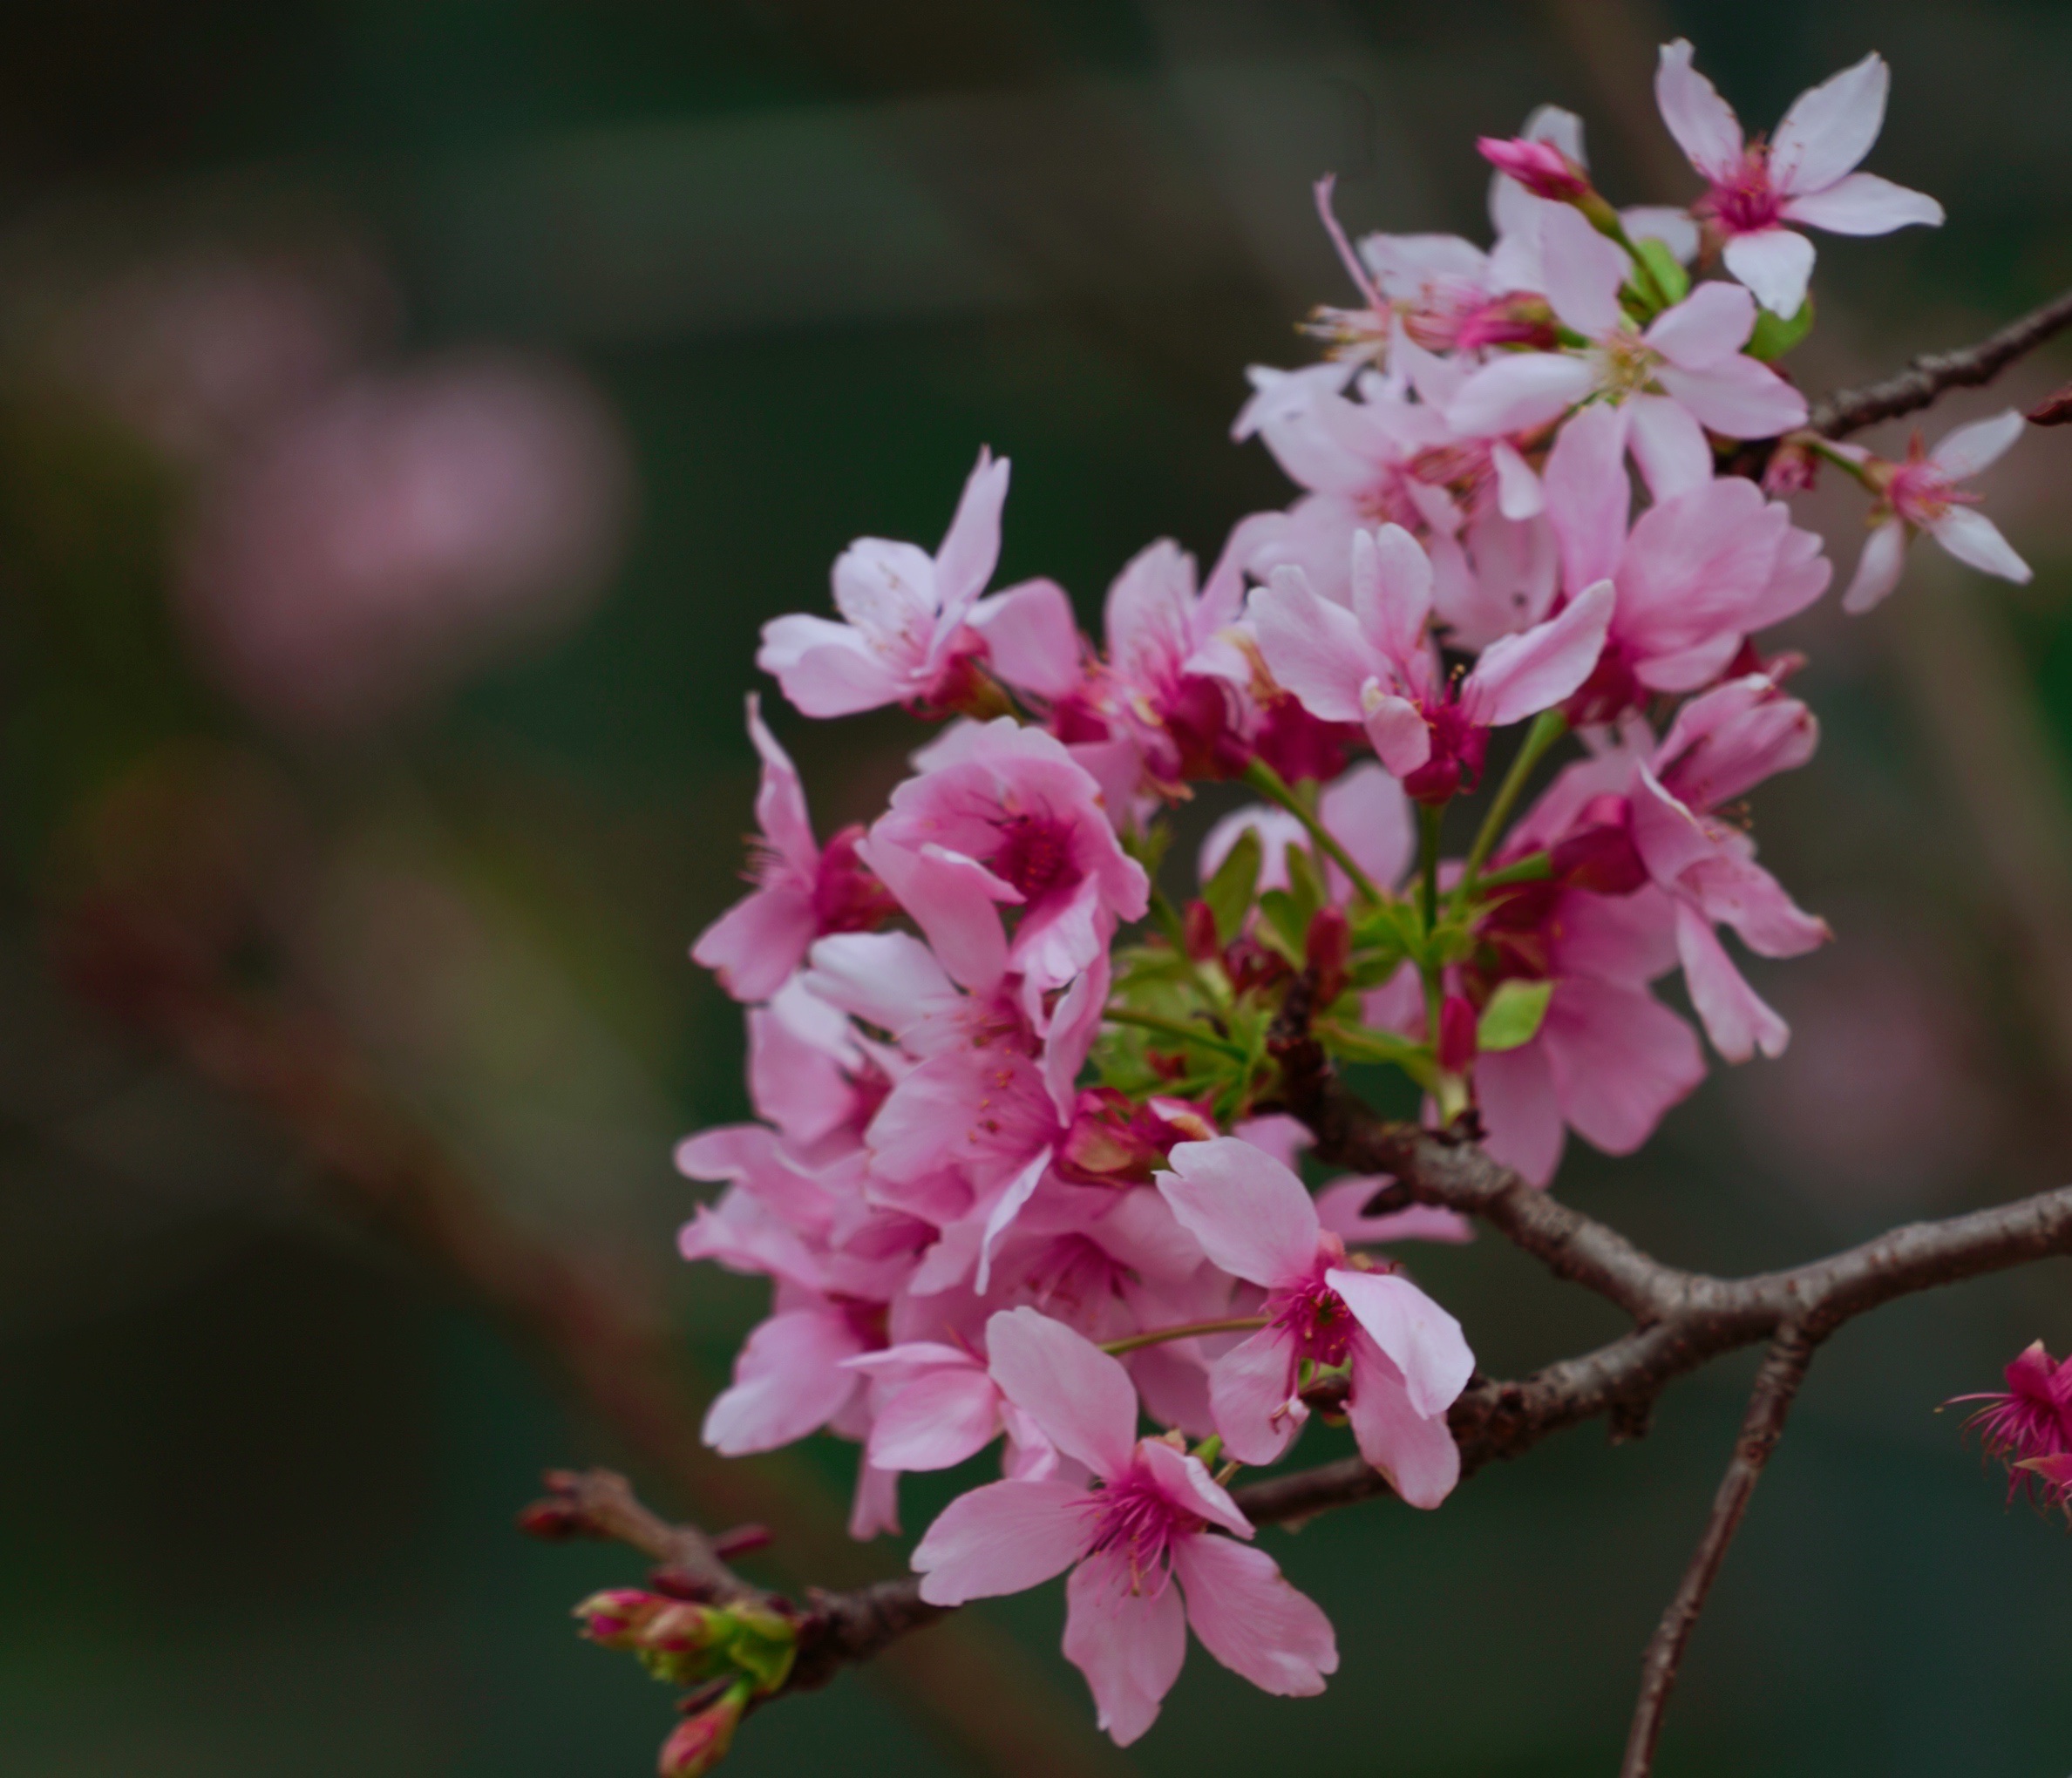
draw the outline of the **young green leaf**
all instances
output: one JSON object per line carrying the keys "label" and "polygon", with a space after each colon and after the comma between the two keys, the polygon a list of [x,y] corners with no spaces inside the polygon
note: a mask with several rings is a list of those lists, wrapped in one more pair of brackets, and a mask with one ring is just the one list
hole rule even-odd
{"label": "young green leaf", "polygon": [[1749,356],[1765,362],[1774,361],[1796,346],[1810,330],[1814,318],[1814,300],[1809,295],[1794,316],[1783,318],[1766,308],[1758,308],[1756,327],[1744,349]]}
{"label": "young green leaf", "polygon": [[1213,914],[1219,941],[1226,947],[1240,933],[1245,915],[1256,894],[1262,858],[1261,847],[1257,830],[1247,826],[1202,890],[1202,898]]}
{"label": "young green leaf", "polygon": [[1513,979],[1500,984],[1483,1011],[1477,1030],[1478,1048],[1484,1053],[1516,1049],[1532,1040],[1539,1028],[1548,1005],[1553,983],[1549,980],[1532,983]]}

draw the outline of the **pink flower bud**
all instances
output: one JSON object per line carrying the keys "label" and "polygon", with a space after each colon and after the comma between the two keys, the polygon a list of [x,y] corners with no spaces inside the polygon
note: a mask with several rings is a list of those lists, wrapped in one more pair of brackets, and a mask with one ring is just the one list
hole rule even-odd
{"label": "pink flower bud", "polygon": [[657,1614],[671,1606],[671,1602],[658,1595],[638,1589],[608,1589],[589,1596],[575,1608],[574,1614],[583,1622],[582,1635],[602,1646],[615,1649],[631,1649],[638,1646],[646,1626]]}
{"label": "pink flower bud", "polygon": [[1466,1074],[1475,1060],[1478,1047],[1476,1011],[1471,1002],[1459,994],[1447,995],[1441,1009],[1437,1060],[1443,1073],[1458,1076]]}
{"label": "pink flower bud", "polygon": [[1319,1008],[1328,1007],[1345,991],[1347,967],[1350,957],[1350,929],[1343,911],[1335,906],[1326,906],[1313,915],[1306,937],[1305,964],[1315,978],[1315,1001]]}
{"label": "pink flower bud", "polygon": [[727,1754],[747,1703],[748,1687],[744,1681],[730,1687],[717,1700],[685,1719],[669,1737],[661,1750],[656,1768],[661,1778],[699,1778],[713,1770]]}
{"label": "pink flower bud", "polygon": [[1485,137],[1478,139],[1478,151],[1498,170],[1519,182],[1535,196],[1557,201],[1573,202],[1593,194],[1587,175],[1552,143],[1520,139],[1499,139]]}
{"label": "pink flower bud", "polygon": [[1179,1142],[1212,1139],[1217,1132],[1211,1120],[1185,1101],[1158,1098],[1138,1106],[1116,1088],[1089,1088],[1080,1093],[1072,1124],[1056,1156],[1056,1167],[1061,1177],[1083,1184],[1119,1186],[1148,1183]]}
{"label": "pink flower bud", "polygon": [[1197,962],[1211,960],[1219,957],[1221,950],[1213,913],[1204,900],[1197,898],[1187,904],[1183,915],[1184,935],[1187,954]]}

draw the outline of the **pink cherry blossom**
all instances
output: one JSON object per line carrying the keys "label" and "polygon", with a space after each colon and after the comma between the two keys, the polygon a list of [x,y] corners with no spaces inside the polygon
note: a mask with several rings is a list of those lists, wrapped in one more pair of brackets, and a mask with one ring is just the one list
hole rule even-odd
{"label": "pink cherry blossom", "polygon": [[1550,521],[1559,545],[1563,583],[1571,595],[1609,578],[1617,593],[1604,650],[1593,677],[1578,698],[1579,721],[1613,719],[1652,692],[1695,690],[1718,677],[1737,656],[1748,635],[1795,614],[1818,598],[1832,572],[1816,534],[1793,527],[1786,506],[1765,499],[1755,484],[1743,478],[1702,475],[1677,492],[1663,494],[1629,526],[1633,490],[1624,459],[1628,441],[1641,438],[1640,416],[1627,409],[1593,405],[1563,428],[1546,465]]}
{"label": "pink cherry blossom", "polygon": [[1405,1278],[1348,1265],[1343,1242],[1321,1228],[1315,1204],[1294,1174],[1249,1142],[1224,1138],[1176,1146],[1158,1189],[1217,1266],[1263,1288],[1269,1326],[1213,1361],[1210,1373],[1210,1400],[1226,1448],[1240,1461],[1261,1464],[1278,1459],[1308,1414],[1297,1391],[1306,1363],[1325,1370],[1349,1365],[1351,1387],[1345,1408],[1362,1454],[1410,1504],[1428,1508],[1440,1504],[1458,1477],[1459,1460],[1445,1415],[1473,1373],[1473,1357],[1457,1322]]}
{"label": "pink cherry blossom", "polygon": [[1562,702],[1586,680],[1601,649],[1613,601],[1609,582],[1586,589],[1556,618],[1490,644],[1471,672],[1456,686],[1445,678],[1430,630],[1433,574],[1427,553],[1398,526],[1353,538],[1350,610],[1321,598],[1297,568],[1277,569],[1269,586],[1253,593],[1250,607],[1261,653],[1277,681],[1321,719],[1362,723],[1382,763],[1416,799],[1443,801],[1478,776],[1487,732]]}
{"label": "pink cherry blossom", "polygon": [[1843,609],[1853,614],[1868,611],[1884,600],[1899,582],[1907,540],[1924,530],[1952,557],[1982,572],[2023,585],[2033,573],[1990,519],[1975,510],[1979,497],[1959,485],[1995,462],[2021,436],[2025,422],[2013,409],[1954,429],[1925,454],[1917,434],[1904,461],[1889,465],[1857,452],[1881,499],[1872,512],[1873,527],[1843,600]]}
{"label": "pink cherry blossom", "polygon": [[1687,987],[1713,1046],[1730,1062],[1781,1054],[1790,1036],[1785,1021],[1753,992],[1721,944],[1713,928],[1726,924],[1756,953],[1773,958],[1803,954],[1832,936],[1824,921],[1800,910],[1770,873],[1755,862],[1753,840],[1713,812],[1771,774],[1804,763],[1817,745],[1817,724],[1804,704],[1782,694],[1768,676],[1756,675],[1723,683],[1686,704],[1651,759],[1639,767],[1631,801],[1633,841],[1653,880],[1676,902],[1676,942]]}
{"label": "pink cherry blossom", "polygon": [[1935,199],[1855,169],[1874,144],[1882,126],[1891,73],[1875,52],[1795,99],[1770,142],[1746,140],[1735,112],[1693,65],[1693,45],[1681,38],[1662,47],[1654,87],[1663,120],[1709,187],[1697,212],[1723,240],[1725,266],[1768,309],[1790,317],[1801,308],[1816,255],[1811,241],[1784,225],[1797,223],[1855,236],[1882,234],[1911,224],[1940,225],[1945,213]]}
{"label": "pink cherry blossom", "polygon": [[912,1341],[848,1358],[843,1365],[867,1378],[872,1423],[864,1455],[866,1463],[887,1472],[940,1470],[961,1463],[1005,1434],[1009,1447],[1002,1468],[1009,1477],[1046,1478],[1058,1471],[1059,1455],[1031,1419],[1005,1398],[982,1360],[966,1349],[937,1342]]}
{"label": "pink cherry blossom", "polygon": [[806,716],[828,718],[893,704],[941,705],[953,702],[971,656],[983,650],[983,641],[968,621],[996,565],[1010,464],[982,450],[948,531],[933,558],[915,545],[866,537],[853,543],[833,565],[833,596],[843,621],[801,614],[785,615],[765,625],[757,665],[777,677],[792,704]]}
{"label": "pink cherry blossom", "polygon": [[1321,1612],[1283,1578],[1270,1557],[1246,1546],[1254,1530],[1199,1461],[1162,1439],[1137,1438],[1137,1394],[1123,1365],[1062,1324],[1025,1308],[995,1315],[986,1332],[992,1373],[1001,1389],[1065,1456],[1084,1465],[1099,1483],[1090,1489],[1065,1480],[1004,1480],[961,1496],[936,1519],[912,1555],[924,1598],[939,1605],[1023,1591],[1071,1568],[1063,1652],[1090,1682],[1102,1726],[1119,1746],[1132,1743],[1150,1727],[1183,1662],[1187,1626],[1218,1660],[1267,1691],[1284,1695],[1315,1695],[1338,1664],[1335,1637]]}
{"label": "pink cherry blossom", "polygon": [[763,763],[756,809],[761,840],[751,860],[756,890],[709,926],[692,947],[692,959],[717,974],[723,987],[738,1001],[767,1000],[797,971],[813,938],[823,934],[871,929],[897,911],[891,897],[856,859],[860,825],[846,830],[822,849],[814,839],[800,781],[793,763],[761,720],[758,700],[752,693],[748,699],[749,732]]}
{"label": "pink cherry blossom", "polygon": [[[951,977],[968,987],[990,986],[1010,969],[1019,973],[1033,1017],[1045,994],[1065,986],[1104,953],[1118,922],[1142,918],[1148,904],[1148,881],[1141,866],[1124,853],[1100,802],[1100,786],[1054,736],[1002,718],[951,730],[922,757],[923,770],[900,786],[858,852],[918,924]],[[1016,910],[1011,938],[997,909]]]}
{"label": "pink cherry blossom", "polygon": [[1985,1403],[1965,1422],[1965,1430],[1976,1434],[1986,1454],[2007,1465],[2010,1479],[2009,1498],[2026,1485],[2041,1505],[2055,1506],[2072,1499],[2072,1361],[2054,1361],[2041,1340],[2033,1343],[2005,1367],[2006,1390],[1957,1396],[1947,1406],[1973,1401]]}
{"label": "pink cherry blossom", "polygon": [[1688,458],[1700,426],[1731,438],[1768,438],[1804,424],[1805,400],[1770,368],[1741,352],[1755,327],[1755,304],[1746,292],[1726,283],[1705,283],[1640,330],[1625,313],[1618,295],[1632,268],[1626,253],[1569,206],[1551,207],[1540,227],[1546,297],[1563,322],[1591,343],[1583,350],[1505,354],[1469,377],[1446,405],[1446,419],[1460,433],[1487,438],[1545,424],[1592,397],[1639,404],[1643,428],[1678,438],[1668,449]]}

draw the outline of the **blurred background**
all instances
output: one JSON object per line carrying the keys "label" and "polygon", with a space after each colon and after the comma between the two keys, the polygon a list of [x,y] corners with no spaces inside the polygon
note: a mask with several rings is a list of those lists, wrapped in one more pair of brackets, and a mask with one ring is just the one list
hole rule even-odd
{"label": "blurred background", "polygon": [[[740,719],[759,623],[825,603],[828,563],[859,533],[934,540],[981,442],[1016,459],[1002,579],[1054,574],[1093,616],[1111,574],[1156,534],[1212,555],[1233,519],[1288,496],[1264,453],[1226,441],[1248,362],[1298,363],[1293,321],[1343,291],[1308,193],[1332,169],[1349,227],[1484,232],[1476,132],[1506,132],[1543,99],[1583,112],[1601,183],[1623,202],[1691,194],[1647,88],[1654,44],[1681,32],[1753,127],[1872,46],[1894,64],[1894,104],[1873,166],[1945,200],[1946,228],[1821,245],[1822,324],[1794,367],[1819,389],[1967,340],[2072,282],[2072,13],[2034,0],[1394,4],[1394,0],[708,0],[673,6],[547,0],[37,0],[10,8],[0,108],[0,1767],[10,1775],[626,1775],[650,1770],[669,1694],[573,1634],[567,1606],[638,1567],[623,1550],[528,1544],[510,1526],[545,1465],[608,1461],[686,1515],[771,1524],[775,1580],[839,1582],[900,1559],[843,1547],[848,1447],[718,1465],[690,1435],[764,1289],[672,1258],[692,1194],[669,1166],[677,1135],[744,1111],[738,1015],[683,953],[737,890],[754,777]],[[2072,1163],[2072,436],[2033,432],[1985,491],[2036,580],[2014,590],[1916,555],[1902,594],[1861,622],[1821,609],[1795,627],[1827,740],[1817,763],[1757,798],[1764,854],[1839,942],[1757,978],[1797,1027],[1786,1060],[1715,1076],[1637,1158],[1572,1153],[1561,1189],[1672,1260],[1722,1271],[1795,1261],[1889,1225],[2059,1183]],[[1117,1756],[1056,1652],[1058,1590],[986,1607],[749,1725],[732,1772],[1163,1774],[1303,1761],[1413,1778],[1603,1774],[1615,1762],[1641,1647],[1702,1520],[1751,1367],[1727,1364],[1673,1393],[1643,1445],[1573,1432],[1424,1517],[1374,1504],[1268,1540],[1339,1624],[1345,1666],[1324,1700],[1268,1700],[1195,1654],[1157,1730]],[[1981,1387],[2030,1339],[2072,1345],[2062,1261],[1854,1323],[1822,1359],[1694,1646],[1664,1754],[1675,1774],[2053,1774],[2072,1765],[2072,1543],[2001,1496],[1937,1401]],[[1491,1242],[1416,1259],[1499,1374],[1608,1335],[1609,1316]],[[914,737],[900,718],[806,726],[778,711],[825,831],[872,812]],[[2061,349],[1927,424],[2034,399],[2072,367]],[[1848,572],[1861,504],[1815,499]],[[910,1530],[951,1485],[909,1482]]]}

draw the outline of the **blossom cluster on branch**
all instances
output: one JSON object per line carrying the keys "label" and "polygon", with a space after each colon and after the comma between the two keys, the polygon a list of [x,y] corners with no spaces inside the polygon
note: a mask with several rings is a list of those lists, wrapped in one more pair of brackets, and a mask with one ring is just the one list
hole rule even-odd
{"label": "blossom cluster on branch", "polygon": [[[1400,1244],[1468,1238],[1455,1209],[1392,1197],[1381,1173],[1306,1184],[1297,1169],[1311,1137],[1279,1037],[1293,1011],[1327,1063],[1382,1065],[1408,1080],[1429,1123],[1544,1187],[1571,1133],[1612,1154],[1636,1150],[1709,1066],[1781,1054],[1790,1032],[1743,976],[1732,948],[1790,958],[1831,936],[1758,860],[1742,799],[1814,753],[1818,726],[1765,636],[1828,591],[1831,564],[1786,504],[1824,465],[1863,484],[1873,526],[1844,603],[1860,611],[1891,592],[1913,534],[2008,579],[2028,572],[1961,485],[2014,440],[2011,412],[1890,463],[1818,433],[1780,360],[1811,325],[1810,227],[1868,234],[1942,218],[1934,200],[1857,169],[1879,132],[1889,75],[1874,55],[1799,98],[1771,138],[1749,139],[1679,41],[1661,51],[1657,98],[1706,189],[1687,210],[1617,210],[1592,184],[1577,119],[1545,107],[1512,140],[1484,140],[1495,241],[1343,234],[1325,180],[1316,198],[1355,295],[1309,321],[1327,356],[1296,370],[1258,369],[1234,434],[1263,442],[1300,491],[1286,509],[1242,518],[1206,574],[1173,542],[1152,542],[1113,581],[1097,641],[1047,579],[992,590],[1010,468],[982,451],[939,546],[861,539],[833,565],[834,616],[790,614],[767,625],[758,661],[801,715],[828,719],[892,705],[942,723],[873,823],[819,838],[793,765],[749,700],[762,772],[752,889],[693,949],[746,1009],[753,1123],[702,1131],[677,1151],[685,1175],[724,1186],[682,1232],[683,1253],[774,1281],[773,1313],[749,1335],[703,1433],[724,1454],[767,1451],[826,1429],[863,1448],[850,1529],[860,1538],[899,1528],[898,1478],[998,1449],[1000,1476],[955,1498],[914,1551],[922,1602],[945,1606],[1068,1576],[1065,1646],[1117,1742],[1144,1734],[1181,1667],[1189,1630],[1215,1659],[1274,1693],[1315,1693],[1338,1664],[1328,1620],[1281,1575],[1228,1487],[1238,1467],[1276,1463],[1318,1414],[1348,1422],[1362,1459],[1413,1507],[1437,1508],[1462,1472],[1450,1415],[1476,1369],[1466,1333],[1405,1269]],[[724,1612],[618,1600],[591,1611],[592,1634],[719,1689],[725,1729],[679,1734],[665,1772],[703,1771],[774,1673],[729,1652],[748,1632]],[[1186,894],[1161,890],[1175,807],[1217,780],[1255,797],[1209,832]],[[1984,1426],[2041,1487],[2065,1487],[2020,1412]],[[1679,971],[1695,1025],[1656,994]],[[1761,440],[1763,480],[1729,472]]]}

